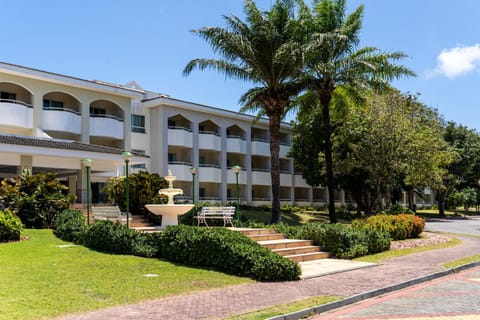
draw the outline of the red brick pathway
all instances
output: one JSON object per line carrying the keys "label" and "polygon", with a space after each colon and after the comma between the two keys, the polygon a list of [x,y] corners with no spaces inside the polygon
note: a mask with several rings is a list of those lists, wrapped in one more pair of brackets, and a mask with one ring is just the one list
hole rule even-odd
{"label": "red brick pathway", "polygon": [[443,263],[476,254],[480,254],[480,239],[468,237],[456,236],[463,241],[462,245],[444,249],[430,251],[391,259],[376,267],[361,269],[304,280],[292,282],[268,283],[259,283],[235,286],[154,300],[131,305],[119,306],[79,315],[71,315],[60,318],[64,320],[77,319],[83,320],[94,319],[218,319],[265,308],[275,305],[287,303],[320,295],[341,296],[348,296],[369,291],[402,282],[439,271]]}

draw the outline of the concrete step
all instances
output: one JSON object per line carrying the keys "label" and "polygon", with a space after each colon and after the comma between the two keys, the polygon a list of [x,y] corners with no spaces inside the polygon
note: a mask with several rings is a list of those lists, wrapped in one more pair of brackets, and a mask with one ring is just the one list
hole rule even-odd
{"label": "concrete step", "polygon": [[287,258],[292,261],[297,262],[309,261],[313,260],[324,259],[329,257],[329,253],[327,252],[318,252],[314,253],[307,253],[292,255],[288,255],[284,257]]}
{"label": "concrete step", "polygon": [[264,229],[260,229],[242,228],[232,228],[232,230],[234,230],[238,231],[242,233],[246,236],[249,237],[253,235],[257,235],[274,234],[278,234],[278,232],[276,230],[263,228]]}
{"label": "concrete step", "polygon": [[314,253],[319,252],[321,251],[319,246],[305,246],[301,247],[285,248],[280,249],[276,249],[272,250],[274,252],[280,255],[285,256],[302,254],[307,253]]}
{"label": "concrete step", "polygon": [[288,248],[299,247],[310,246],[314,243],[313,242],[309,240],[287,239],[284,239],[280,240],[274,240],[258,241],[259,244],[271,250],[276,249]]}
{"label": "concrete step", "polygon": [[285,239],[285,236],[282,234],[278,233],[274,233],[272,234],[268,234],[250,235],[246,236],[253,240],[258,242],[263,241],[272,240],[276,240]]}
{"label": "concrete step", "polygon": [[160,230],[159,226],[150,226],[146,227],[133,227],[131,228],[137,230],[135,231],[150,233],[156,232],[160,232]]}

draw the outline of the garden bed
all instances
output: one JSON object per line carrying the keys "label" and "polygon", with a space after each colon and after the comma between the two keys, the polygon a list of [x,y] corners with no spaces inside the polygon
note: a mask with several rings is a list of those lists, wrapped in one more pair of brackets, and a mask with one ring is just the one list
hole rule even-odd
{"label": "garden bed", "polygon": [[450,241],[451,237],[447,235],[428,232],[424,232],[421,234],[421,238],[395,241],[391,241],[390,250],[396,250],[419,247],[435,245],[443,243]]}

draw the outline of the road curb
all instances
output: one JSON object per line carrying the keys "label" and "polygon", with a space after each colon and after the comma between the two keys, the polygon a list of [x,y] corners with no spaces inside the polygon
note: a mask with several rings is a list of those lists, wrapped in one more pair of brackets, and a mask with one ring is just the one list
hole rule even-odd
{"label": "road curb", "polygon": [[295,312],[269,318],[266,320],[294,320],[302,318],[309,315],[322,313],[349,305],[364,300],[402,289],[425,282],[456,273],[475,267],[480,266],[480,261],[478,261],[442,271],[420,277],[396,284],[377,289],[345,298],[343,299],[322,305],[305,309]]}

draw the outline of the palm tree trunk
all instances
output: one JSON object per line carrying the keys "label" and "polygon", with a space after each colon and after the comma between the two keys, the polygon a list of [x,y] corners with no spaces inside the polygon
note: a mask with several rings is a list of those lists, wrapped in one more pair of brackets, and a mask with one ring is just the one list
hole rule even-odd
{"label": "palm tree trunk", "polygon": [[274,114],[269,117],[270,142],[271,164],[271,173],[272,195],[272,212],[271,223],[276,224],[281,223],[280,200],[280,161],[279,157],[280,139],[280,132],[281,114]]}
{"label": "palm tree trunk", "polygon": [[335,212],[334,191],[335,191],[333,169],[333,162],[332,151],[333,147],[331,138],[332,132],[330,121],[330,106],[331,96],[332,96],[330,92],[319,92],[321,104],[323,120],[324,132],[324,138],[325,149],[324,153],[325,157],[326,175],[326,182],[327,188],[329,192],[328,197],[328,211],[329,215],[330,223],[336,223],[337,221]]}

